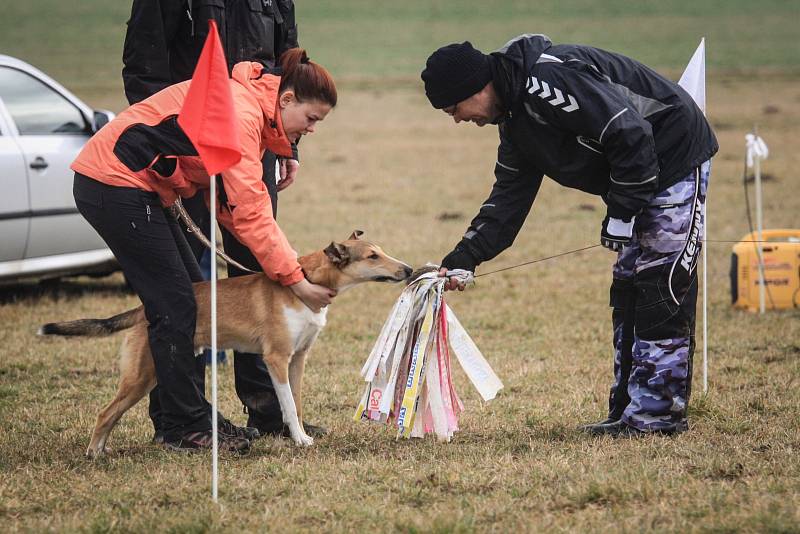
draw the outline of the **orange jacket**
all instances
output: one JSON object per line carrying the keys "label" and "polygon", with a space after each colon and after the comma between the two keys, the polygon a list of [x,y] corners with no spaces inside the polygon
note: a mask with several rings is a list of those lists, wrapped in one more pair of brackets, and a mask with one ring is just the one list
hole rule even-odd
{"label": "orange jacket", "polygon": [[[277,104],[280,77],[265,73],[263,65],[253,62],[243,62],[235,65],[230,83],[238,120],[242,154],[241,162],[221,173],[228,206],[218,205],[217,218],[254,254],[268,277],[287,286],[304,279],[294,251],[272,215],[270,198],[262,178],[263,171],[261,160],[265,149],[284,157],[292,157],[291,143],[284,132]],[[73,170],[108,185],[137,188],[158,193],[165,206],[172,205],[178,196],[191,197],[200,189],[209,189],[209,178],[194,148],[177,123],[177,118],[191,82],[187,81],[173,85],[126,109],[90,139],[71,166]]]}

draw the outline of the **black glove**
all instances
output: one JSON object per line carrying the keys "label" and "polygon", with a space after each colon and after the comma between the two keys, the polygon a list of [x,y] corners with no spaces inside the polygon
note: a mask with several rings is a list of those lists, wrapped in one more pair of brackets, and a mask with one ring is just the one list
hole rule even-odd
{"label": "black glove", "polygon": [[440,265],[448,269],[462,269],[474,272],[478,262],[474,258],[471,254],[462,244],[458,244],[455,249],[443,258]]}
{"label": "black glove", "polygon": [[631,217],[629,221],[611,217],[607,215],[603,221],[602,225],[600,243],[605,247],[613,251],[621,251],[623,247],[630,244],[632,236],[635,217]]}

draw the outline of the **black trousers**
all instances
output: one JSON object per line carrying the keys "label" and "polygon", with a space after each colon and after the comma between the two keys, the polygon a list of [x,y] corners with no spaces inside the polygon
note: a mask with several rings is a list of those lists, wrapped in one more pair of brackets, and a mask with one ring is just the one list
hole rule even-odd
{"label": "black trousers", "polygon": [[[234,351],[234,375],[236,392],[249,414],[248,424],[264,427],[273,422],[279,424],[282,420],[280,408],[274,388],[261,354]],[[261,272],[262,268],[249,249],[224,228],[220,227],[225,251],[229,256],[251,270]],[[184,199],[184,207],[206,236],[210,236],[210,217],[202,192],[189,199]],[[266,151],[262,160],[263,178],[272,202],[273,216],[277,217],[277,185],[275,179],[276,156]],[[157,432],[159,428],[158,420],[160,416],[159,397],[157,388],[150,394],[150,415]],[[187,239],[196,264],[202,256],[206,249],[205,245],[191,235]],[[251,274],[228,264],[228,276],[233,277]],[[198,375],[201,391],[204,391],[204,361],[200,360]],[[223,198],[225,194],[217,194]]]}
{"label": "black trousers", "polygon": [[162,208],[158,195],[135,188],[109,186],[76,172],[73,191],[78,210],[104,240],[117,258],[129,283],[142,301],[148,323],[148,338],[157,376],[158,404],[157,424],[168,440],[176,439],[191,431],[209,430],[211,426],[211,408],[204,396],[201,382],[198,377],[198,369],[202,369],[202,359],[195,357],[193,340],[196,326],[196,304],[191,281],[201,278],[199,268],[175,219]]}

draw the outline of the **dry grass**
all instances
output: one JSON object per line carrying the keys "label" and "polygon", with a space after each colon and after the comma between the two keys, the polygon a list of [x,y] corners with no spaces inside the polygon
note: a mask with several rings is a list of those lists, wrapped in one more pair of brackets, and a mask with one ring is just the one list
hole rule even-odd
{"label": "dry grass", "polygon": [[[112,456],[92,463],[82,457],[96,413],[114,392],[116,340],[38,340],[33,334],[39,324],[56,319],[108,315],[137,303],[120,290],[120,279],[79,281],[43,288],[30,285],[3,291],[0,306],[0,422],[0,530],[137,531],[201,532],[210,530],[391,531],[705,531],[796,532],[800,523],[800,426],[798,422],[800,337],[797,310],[760,316],[730,309],[728,271],[730,244],[715,244],[709,249],[711,392],[703,396],[699,371],[691,404],[691,432],[677,437],[619,441],[582,436],[574,427],[603,416],[611,371],[607,295],[612,253],[595,250],[481,279],[474,289],[450,297],[450,303],[507,386],[495,401],[484,406],[461,373],[456,379],[467,409],[454,442],[398,441],[386,429],[350,421],[362,387],[358,372],[399,289],[385,286],[361,287],[338,298],[307,368],[307,417],[332,431],[307,451],[272,437],[258,441],[249,457],[222,459],[220,508],[209,504],[210,456],[180,456],[149,445],[150,427],[144,402],[131,410],[111,437]],[[490,187],[497,131],[449,124],[444,115],[430,112],[418,91],[343,91],[340,107],[304,145],[301,180],[281,197],[280,222],[299,251],[310,251],[359,227],[390,253],[416,265],[439,260],[459,236]],[[773,153],[764,170],[776,178],[765,186],[767,227],[800,226],[798,217],[796,125],[800,117],[800,92],[796,79],[764,78],[752,83],[733,78],[715,81],[709,89],[711,113],[723,148],[715,163],[710,192],[710,238],[739,239],[746,231],[740,179],[744,132],[756,120]],[[603,213],[599,200],[546,183],[515,247],[487,266],[487,270],[595,243]],[[221,374],[221,410],[242,424],[230,367]],[[778,105],[780,113],[762,113],[766,105]]]}

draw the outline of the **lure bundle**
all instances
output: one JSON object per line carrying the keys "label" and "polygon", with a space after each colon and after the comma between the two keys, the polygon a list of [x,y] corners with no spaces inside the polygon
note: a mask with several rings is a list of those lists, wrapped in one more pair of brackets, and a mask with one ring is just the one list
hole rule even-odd
{"label": "lure bundle", "polygon": [[[440,439],[449,441],[458,426],[458,416],[464,409],[452,381],[451,354],[455,354],[456,358],[468,377],[485,401],[492,400],[503,385],[444,300],[444,286],[447,279],[438,276],[436,271],[428,271],[413,279],[399,297],[387,319],[361,373],[367,383],[364,394],[355,413],[355,419],[386,423],[397,427],[399,437],[421,437],[432,432]],[[472,274],[466,271],[447,273],[464,281],[471,279]]]}

